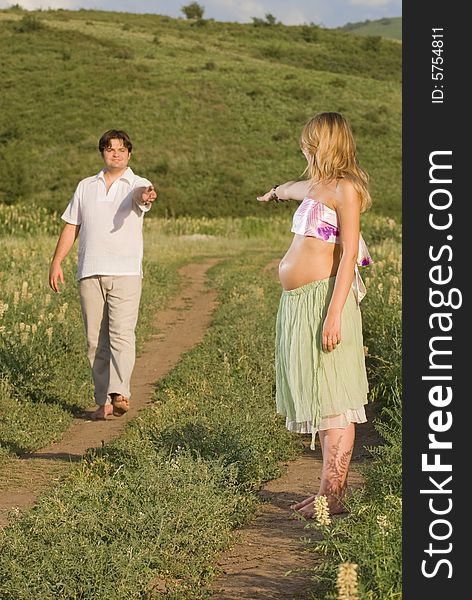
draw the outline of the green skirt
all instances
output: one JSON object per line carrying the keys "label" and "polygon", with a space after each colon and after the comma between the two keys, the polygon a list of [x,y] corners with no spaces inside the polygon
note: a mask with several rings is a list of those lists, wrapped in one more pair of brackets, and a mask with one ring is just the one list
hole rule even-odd
{"label": "green skirt", "polygon": [[321,423],[339,422],[338,415],[345,421],[344,426],[351,422],[366,421],[364,407],[367,402],[368,385],[365,366],[361,313],[352,289],[348,295],[341,316],[341,342],[332,352],[322,350],[322,330],[336,278],[331,278],[314,281],[299,288],[282,292],[276,323],[276,398],[277,412],[285,416],[288,429],[302,433],[312,433],[312,448],[316,432],[320,429],[328,429],[329,425],[319,427]]}

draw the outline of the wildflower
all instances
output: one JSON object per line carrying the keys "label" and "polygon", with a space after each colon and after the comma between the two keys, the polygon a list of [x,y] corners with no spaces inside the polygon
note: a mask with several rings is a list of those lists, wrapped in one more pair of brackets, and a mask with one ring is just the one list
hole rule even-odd
{"label": "wildflower", "polygon": [[226,372],[229,373],[231,368],[230,365],[230,363],[228,357],[226,353],[224,353],[223,364],[223,366]]}
{"label": "wildflower", "polygon": [[20,341],[21,345],[26,345],[28,340],[29,334],[27,331],[25,331],[20,334]]}
{"label": "wildflower", "polygon": [[50,294],[46,294],[44,302],[44,305],[47,306],[50,304],[51,300],[51,296]]}
{"label": "wildflower", "polygon": [[15,291],[14,294],[13,303],[15,307],[18,306],[20,298],[20,293],[17,291]]}
{"label": "wildflower", "polygon": [[27,298],[28,294],[28,282],[25,281],[22,283],[21,296],[23,299]]}
{"label": "wildflower", "polygon": [[19,324],[19,331],[21,332],[25,331],[26,326],[25,323],[21,322]]}
{"label": "wildflower", "polygon": [[3,316],[7,310],[8,308],[8,304],[7,304],[2,301],[0,301],[0,319],[4,317]]}
{"label": "wildflower", "polygon": [[400,496],[392,495],[394,494],[390,494],[385,496],[385,500],[400,508],[402,507],[402,499]]}
{"label": "wildflower", "polygon": [[57,317],[58,322],[63,322],[65,318],[65,314],[67,310],[68,306],[68,303],[64,303],[60,308]]}
{"label": "wildflower", "polygon": [[46,330],[46,333],[48,338],[48,342],[50,345],[52,341],[53,329],[54,328],[50,327]]}
{"label": "wildflower", "polygon": [[390,526],[386,515],[377,515],[377,524],[378,524],[381,535],[385,537],[389,535],[389,530]]}
{"label": "wildflower", "polygon": [[32,324],[31,327],[31,332],[33,335],[37,333],[38,326],[36,325],[38,324]]}
{"label": "wildflower", "polygon": [[319,525],[323,526],[327,526],[331,524],[331,519],[329,513],[329,509],[327,497],[324,495],[320,495],[315,498],[314,503],[314,510],[316,519]]}
{"label": "wildflower", "polygon": [[394,305],[401,302],[401,294],[394,288],[390,288],[388,302],[389,305]]}
{"label": "wildflower", "polygon": [[357,571],[358,565],[354,563],[341,563],[338,568],[337,584],[338,594],[338,600],[358,600],[358,590]]}
{"label": "wildflower", "polygon": [[364,354],[366,357],[369,356],[368,352],[369,350],[367,346],[363,346]]}

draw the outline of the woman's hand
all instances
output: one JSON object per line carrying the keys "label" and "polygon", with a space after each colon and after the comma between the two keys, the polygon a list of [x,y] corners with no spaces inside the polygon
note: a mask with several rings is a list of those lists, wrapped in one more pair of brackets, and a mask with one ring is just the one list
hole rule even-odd
{"label": "woman's hand", "polygon": [[323,325],[322,334],[322,342],[323,350],[329,352],[335,349],[337,345],[341,342],[341,315],[339,314],[332,315],[328,313],[326,317]]}
{"label": "woman's hand", "polygon": [[277,197],[276,193],[274,188],[271,188],[267,193],[262,196],[257,196],[257,200],[261,202],[276,201],[276,202],[281,201],[281,199]]}

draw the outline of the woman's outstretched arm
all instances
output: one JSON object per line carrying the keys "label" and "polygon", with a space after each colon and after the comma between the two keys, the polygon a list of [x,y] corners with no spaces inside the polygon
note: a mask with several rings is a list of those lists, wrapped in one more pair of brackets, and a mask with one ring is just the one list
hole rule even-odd
{"label": "woman's outstretched arm", "polygon": [[258,196],[256,200],[263,202],[274,200],[286,201],[291,200],[301,201],[308,195],[311,184],[307,179],[302,181],[289,181],[282,184],[278,185],[270,190],[262,196]]}

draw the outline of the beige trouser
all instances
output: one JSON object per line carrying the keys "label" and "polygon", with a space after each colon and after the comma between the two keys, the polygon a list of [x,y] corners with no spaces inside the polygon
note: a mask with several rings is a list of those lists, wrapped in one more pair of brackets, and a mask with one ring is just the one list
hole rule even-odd
{"label": "beige trouser", "polygon": [[141,276],[97,276],[85,277],[79,281],[79,289],[88,347],[87,355],[92,369],[96,404],[101,405],[112,403],[110,394],[117,393],[130,398],[130,381],[135,361],[135,329],[137,321],[141,292]]}

